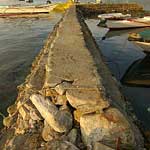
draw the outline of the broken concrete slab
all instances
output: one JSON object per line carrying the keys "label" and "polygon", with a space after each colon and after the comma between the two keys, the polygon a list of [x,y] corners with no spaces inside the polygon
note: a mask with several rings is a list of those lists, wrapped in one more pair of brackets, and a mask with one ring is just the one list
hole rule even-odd
{"label": "broken concrete slab", "polygon": [[100,92],[97,88],[93,89],[80,89],[80,86],[78,90],[78,88],[76,88],[72,90],[67,90],[66,95],[67,98],[69,102],[72,106],[72,107],[76,108],[86,105],[84,106],[89,105],[94,105],[92,106],[100,105],[102,109],[103,108],[104,108],[108,106],[108,105],[106,101],[104,103],[103,97]]}

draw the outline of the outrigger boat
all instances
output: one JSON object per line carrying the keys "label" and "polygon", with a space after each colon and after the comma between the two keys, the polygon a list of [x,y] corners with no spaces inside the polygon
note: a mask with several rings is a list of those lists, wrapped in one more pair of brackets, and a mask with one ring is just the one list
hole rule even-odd
{"label": "outrigger boat", "polygon": [[1,5],[0,10],[0,16],[3,15],[9,15],[24,14],[28,14],[43,13],[48,13],[52,11],[56,6],[56,4],[48,4],[46,5],[42,5],[30,6],[32,5],[26,6],[4,6],[2,7]]}

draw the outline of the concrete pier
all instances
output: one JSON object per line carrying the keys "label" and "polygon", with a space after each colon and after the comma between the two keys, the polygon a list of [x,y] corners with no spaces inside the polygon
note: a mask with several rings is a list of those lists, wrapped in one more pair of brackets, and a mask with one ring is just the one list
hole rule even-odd
{"label": "concrete pier", "polygon": [[102,3],[100,4],[82,4],[77,6],[81,9],[80,10],[84,13],[84,16],[89,16],[87,17],[98,15],[102,13],[112,13],[116,12],[127,13],[134,15],[132,16],[137,15],[143,12],[144,12],[143,6],[139,4],[135,3]]}
{"label": "concrete pier", "polygon": [[14,105],[13,105],[8,108],[9,116],[4,119],[4,125],[6,126],[1,132],[0,149],[12,149],[16,150],[20,149],[57,150],[55,149],[70,150],[86,149],[97,150],[113,150],[117,149],[128,150],[143,150],[143,138],[132,117],[127,113],[127,109],[125,101],[120,91],[116,80],[112,78],[111,74],[103,60],[103,58],[91,33],[85,23],[79,10],[76,9],[76,6],[72,6],[69,10],[67,10],[64,16],[54,29],[53,33],[49,37],[44,47],[32,65],[31,74],[26,78],[26,82],[19,87],[18,97]]}

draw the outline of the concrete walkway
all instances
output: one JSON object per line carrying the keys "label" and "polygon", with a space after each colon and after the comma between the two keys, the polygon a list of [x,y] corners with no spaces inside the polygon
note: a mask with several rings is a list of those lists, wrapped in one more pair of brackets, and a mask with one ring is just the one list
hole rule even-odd
{"label": "concrete walkway", "polygon": [[[130,120],[125,111],[125,103],[123,98],[118,88],[116,81],[112,78],[111,74],[106,66],[103,61],[99,51],[89,31],[81,17],[77,12],[76,14],[76,8],[72,6],[68,11],[59,25],[55,39],[51,45],[49,52],[48,61],[46,67],[46,77],[44,87],[46,89],[53,90],[54,88],[58,95],[65,95],[69,103],[75,110],[73,115],[75,120],[80,123],[81,131],[83,140],[86,145],[90,144],[94,141],[106,141],[105,136],[112,142],[118,137],[122,137],[122,142],[132,147],[137,146],[137,142],[138,138],[136,139],[135,135],[139,131],[135,129],[135,134],[132,128],[134,126]],[[113,125],[111,125],[112,121],[110,118],[117,118],[117,122]],[[126,140],[127,136],[130,140],[127,142]],[[95,115],[91,115],[92,113],[96,113]],[[103,118],[102,115],[107,116]],[[97,131],[95,134],[95,129]]]}
{"label": "concrete walkway", "polygon": [[96,43],[95,42],[80,13],[76,11],[76,6],[72,6],[65,14],[48,39],[43,49],[32,65],[31,73],[26,79],[25,83],[20,86],[19,89],[18,97],[14,105],[10,106],[8,109],[9,116],[3,119],[4,124],[9,130],[3,130],[1,134],[0,149],[11,149],[18,150],[24,142],[24,149],[33,149],[42,150],[49,149],[54,150],[58,149],[69,150],[89,149],[94,150],[99,150],[132,149],[143,150],[143,139],[138,129],[133,122],[132,117],[129,117],[126,111],[126,104],[122,95],[119,90],[117,82],[113,79],[111,74],[104,62]]}

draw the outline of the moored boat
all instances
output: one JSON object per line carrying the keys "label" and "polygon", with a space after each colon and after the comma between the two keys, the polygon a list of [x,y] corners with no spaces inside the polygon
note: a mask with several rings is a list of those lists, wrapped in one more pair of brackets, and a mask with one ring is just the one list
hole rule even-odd
{"label": "moored boat", "polygon": [[106,25],[109,29],[124,29],[137,28],[150,27],[150,24],[141,22],[137,22],[133,20],[107,20]]}
{"label": "moored boat", "polygon": [[132,21],[138,22],[150,24],[150,16],[146,16],[142,18],[131,19],[134,20]]}
{"label": "moored boat", "polygon": [[118,20],[127,18],[132,16],[129,14],[115,13],[108,13],[106,14],[102,14],[98,15],[98,18],[103,19],[107,19],[112,20],[110,19],[114,20]]}
{"label": "moored boat", "polygon": [[56,4],[48,4],[46,5],[29,6],[8,6],[0,7],[0,15],[7,15],[11,14],[9,15],[18,14],[27,14],[42,13],[48,13],[52,11],[56,6]]}

